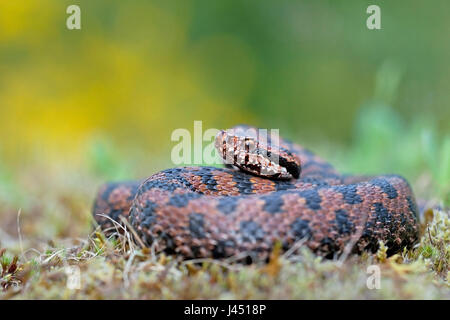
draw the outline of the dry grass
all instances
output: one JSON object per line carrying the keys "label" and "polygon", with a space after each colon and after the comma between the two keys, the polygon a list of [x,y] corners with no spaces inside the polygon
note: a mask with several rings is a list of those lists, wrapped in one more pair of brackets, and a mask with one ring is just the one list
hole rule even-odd
{"label": "dry grass", "polygon": [[[53,196],[47,195],[45,205],[38,207],[42,202],[39,197],[20,212],[11,211],[2,221],[0,236],[2,249],[0,253],[1,260],[0,297],[4,299],[211,299],[423,299],[450,299],[448,269],[450,257],[450,211],[428,209],[424,212],[421,242],[414,249],[386,258],[384,245],[375,255],[350,256],[333,260],[321,260],[300,244],[283,255],[275,249],[269,264],[260,263],[244,265],[236,261],[239,257],[219,261],[210,259],[187,261],[155,251],[154,247],[144,248],[134,241],[129,227],[116,224],[117,237],[112,236],[108,238],[97,228],[92,232],[89,203],[94,193],[88,182],[66,185],[67,177],[59,181],[56,175],[49,181],[62,184],[50,190],[58,190]],[[377,264],[381,269],[381,290],[371,290],[367,288],[367,266]],[[67,284],[67,266],[75,266],[80,269],[81,289],[68,289]],[[56,212],[62,212],[67,215],[62,219]],[[41,182],[37,178],[31,188]],[[44,225],[52,221],[56,226]],[[85,208],[79,203],[86,203]]]}
{"label": "dry grass", "polygon": [[[163,299],[365,299],[450,299],[448,272],[450,256],[450,214],[448,210],[426,209],[449,206],[449,172],[450,143],[448,138],[438,152],[425,151],[399,152],[396,144],[389,144],[394,138],[386,139],[380,151],[368,142],[376,143],[379,135],[374,133],[374,138],[361,142],[364,148],[356,146],[339,156],[330,146],[329,152],[345,160],[340,162],[352,167],[364,162],[365,169],[378,172],[386,157],[403,157],[396,161],[410,170],[404,173],[412,183],[417,197],[429,201],[420,201],[421,213],[421,242],[414,248],[386,259],[383,245],[376,255],[345,256],[335,260],[322,260],[300,245],[282,255],[275,251],[269,264],[242,265],[233,259],[182,261],[175,257],[156,252],[153,248],[144,248],[134,241],[129,227],[116,238],[108,238],[92,226],[91,205],[98,185],[124,171],[127,177],[140,177],[157,169],[144,166],[127,165],[125,159],[117,159],[117,153],[87,157],[88,161],[79,168],[59,166],[54,161],[8,170],[0,164],[0,275],[1,299],[114,299],[118,298]],[[367,289],[367,266],[377,264],[381,269],[381,290]],[[67,266],[79,267],[81,282],[80,290],[67,288]],[[394,132],[396,137],[408,138],[411,143],[401,141],[402,145],[416,145],[418,134]],[[126,154],[126,159],[140,159],[136,155]],[[430,165],[421,159],[430,156]],[[396,167],[386,171],[397,172]],[[370,158],[372,163],[362,160]],[[367,150],[374,150],[367,156]],[[410,157],[415,153],[419,158]]]}

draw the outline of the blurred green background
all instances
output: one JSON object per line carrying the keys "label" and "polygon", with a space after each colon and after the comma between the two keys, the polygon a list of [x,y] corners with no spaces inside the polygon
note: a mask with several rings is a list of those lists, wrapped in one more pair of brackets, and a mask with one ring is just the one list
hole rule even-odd
{"label": "blurred green background", "polygon": [[[375,1],[381,8],[382,30],[368,30],[366,9],[374,1],[208,1],[204,0],[176,1],[109,1],[15,0],[0,2],[0,201],[8,208],[35,208],[54,190],[64,194],[49,211],[55,216],[61,215],[61,206],[69,206],[69,214],[77,210],[66,203],[65,197],[80,199],[86,212],[98,184],[107,179],[137,178],[171,166],[170,151],[175,143],[170,141],[171,132],[178,127],[193,130],[193,120],[203,120],[203,128],[226,128],[241,122],[266,128],[279,128],[281,134],[309,147],[346,172],[365,173],[395,172],[407,176],[421,195],[448,200],[450,173],[450,65],[448,61],[450,54],[450,4],[447,0],[423,1]],[[81,6],[82,30],[68,30],[66,9],[71,3]]]}
{"label": "blurred green background", "polygon": [[[450,43],[449,39],[450,25],[448,1],[378,1],[382,11],[382,31],[372,31],[365,28],[366,10],[371,1],[188,1],[91,1],[20,0],[2,2],[0,9],[1,99],[0,129],[2,152],[16,161],[31,151],[75,155],[94,136],[105,135],[119,145],[134,144],[152,154],[167,154],[170,149],[170,133],[177,127],[192,129],[194,120],[204,120],[204,127],[224,128],[241,121],[269,128],[279,128],[290,136],[308,134],[339,143],[348,143],[352,135],[352,126],[361,104],[373,97],[377,71],[386,61],[402,75],[395,93],[388,101],[408,121],[419,113],[436,116],[436,126],[442,133],[450,118]],[[66,9],[71,3],[81,6],[82,30],[69,31],[65,25]]]}

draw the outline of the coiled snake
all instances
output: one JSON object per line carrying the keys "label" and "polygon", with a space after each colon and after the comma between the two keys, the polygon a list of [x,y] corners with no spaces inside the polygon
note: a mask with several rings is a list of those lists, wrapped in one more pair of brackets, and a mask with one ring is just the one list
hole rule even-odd
{"label": "coiled snake", "polygon": [[220,258],[243,254],[259,259],[267,259],[276,242],[280,243],[283,250],[289,250],[298,240],[319,255],[331,257],[341,254],[347,248],[353,253],[360,253],[366,250],[375,252],[382,240],[388,248],[388,254],[396,253],[404,247],[410,247],[418,240],[418,213],[413,193],[407,181],[399,175],[386,175],[373,177],[345,176],[338,174],[331,165],[301,146],[280,138],[278,144],[262,143],[251,127],[239,126],[227,131],[220,131],[216,138],[216,146],[221,156],[240,170],[229,168],[203,167],[183,167],[164,170],[153,175],[143,181],[108,183],[101,187],[94,203],[93,213],[95,219],[105,231],[113,227],[111,220],[120,221],[119,216],[125,217],[143,242],[165,252],[179,255],[185,258]]}

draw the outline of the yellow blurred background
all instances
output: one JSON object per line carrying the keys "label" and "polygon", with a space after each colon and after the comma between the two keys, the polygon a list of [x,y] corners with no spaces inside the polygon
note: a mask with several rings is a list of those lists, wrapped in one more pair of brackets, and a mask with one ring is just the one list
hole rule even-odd
{"label": "yellow blurred background", "polygon": [[[366,27],[368,1],[137,1],[2,0],[0,6],[0,154],[4,163],[27,165],[40,159],[53,162],[82,163],[94,142],[109,143],[119,150],[137,149],[150,161],[157,158],[168,162],[171,148],[170,133],[177,128],[193,129],[193,120],[202,120],[204,128],[225,128],[238,123],[247,123],[267,128],[280,128],[281,134],[302,142],[321,140],[333,145],[349,144],[354,134],[354,122],[362,105],[376,96],[377,72],[387,63],[394,71],[393,81],[397,83],[381,93],[383,102],[387,103],[407,121],[422,114],[433,117],[433,126],[440,135],[448,129],[450,92],[449,35],[448,1],[378,1],[382,11],[382,30],[370,31]],[[66,25],[66,8],[73,3],[81,7],[82,30],[67,30]]]}

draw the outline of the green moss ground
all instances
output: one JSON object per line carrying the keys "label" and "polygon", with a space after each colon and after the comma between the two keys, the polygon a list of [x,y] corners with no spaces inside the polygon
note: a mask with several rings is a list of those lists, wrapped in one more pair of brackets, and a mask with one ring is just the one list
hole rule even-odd
{"label": "green moss ground", "polygon": [[[386,258],[385,249],[380,249],[376,255],[352,256],[344,260],[321,260],[304,248],[288,256],[274,254],[269,264],[260,264],[247,266],[229,261],[206,260],[202,262],[183,262],[161,254],[154,254],[151,249],[140,249],[130,244],[124,235],[119,241],[106,240],[101,233],[95,233],[87,239],[54,244],[42,253],[28,254],[29,258],[16,261],[8,251],[0,253],[3,271],[0,282],[4,289],[1,298],[28,299],[112,299],[235,299],[446,299],[450,298],[448,274],[450,231],[449,212],[433,211],[433,220],[416,249]],[[367,266],[377,264],[381,271],[381,289],[368,289],[366,284],[368,276]],[[80,268],[81,288],[77,290],[67,288],[67,275],[65,269],[68,264]]]}
{"label": "green moss ground", "polygon": [[[0,297],[4,299],[109,299],[113,298],[164,299],[229,299],[233,298],[248,299],[450,299],[448,272],[450,253],[450,210],[427,209],[422,215],[422,241],[413,249],[386,259],[384,247],[376,255],[350,256],[334,260],[321,260],[304,247],[287,255],[274,254],[269,264],[244,265],[230,261],[219,261],[183,262],[174,257],[154,252],[151,248],[141,248],[130,240],[131,236],[128,232],[116,239],[108,239],[98,230],[92,231],[89,211],[96,184],[73,176],[69,177],[56,174],[45,183],[43,176],[36,174],[26,191],[34,195],[25,208],[19,212],[11,210],[2,216],[1,239],[1,256]],[[368,277],[367,266],[377,264],[381,270],[381,289],[367,289],[366,282]],[[77,290],[67,288],[66,268],[69,264],[80,269],[81,288]],[[46,195],[43,183],[56,192]],[[29,173],[24,172],[22,176],[29,180]]]}
{"label": "green moss ground", "polygon": [[[388,107],[364,107],[358,119],[352,144],[348,147],[310,142],[307,146],[335,164],[341,172],[351,172],[364,174],[397,173],[404,175],[411,183],[421,208],[421,240],[414,249],[386,258],[383,246],[375,255],[350,256],[332,260],[321,260],[303,247],[287,255],[274,254],[269,264],[244,265],[231,261],[217,261],[185,262],[140,247],[131,241],[129,232],[117,239],[106,239],[102,233],[92,228],[91,205],[98,186],[106,180],[145,176],[166,166],[162,165],[149,168],[144,165],[136,166],[137,159],[143,159],[142,155],[116,151],[111,145],[96,142],[86,156],[87,161],[78,168],[66,165],[56,166],[56,162],[41,160],[25,166],[15,167],[0,163],[0,246],[1,252],[0,299],[108,299],[115,298],[164,299],[259,299],[450,299],[450,290],[448,274],[450,255],[450,211],[446,208],[450,208],[450,136],[439,137],[433,133],[433,126],[422,118],[406,122],[400,119]],[[367,266],[377,264],[381,271],[381,289],[368,289],[366,283],[368,277]],[[66,269],[70,265],[80,269],[81,286],[79,290],[68,289]]]}

